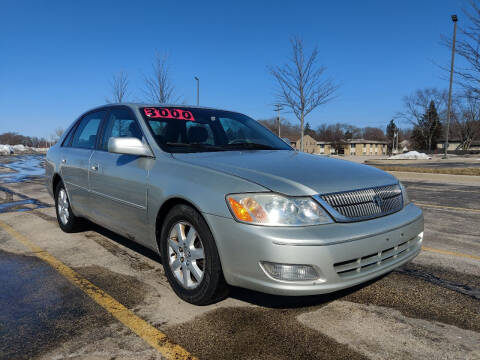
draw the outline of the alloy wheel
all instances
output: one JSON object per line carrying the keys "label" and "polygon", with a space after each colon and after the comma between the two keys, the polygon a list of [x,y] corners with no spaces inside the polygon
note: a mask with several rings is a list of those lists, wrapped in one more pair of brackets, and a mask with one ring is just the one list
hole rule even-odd
{"label": "alloy wheel", "polygon": [[176,279],[184,288],[190,290],[196,288],[201,282],[204,276],[205,254],[203,245],[199,235],[195,228],[191,224],[181,221],[173,225],[169,233],[168,240],[168,259],[170,268]]}

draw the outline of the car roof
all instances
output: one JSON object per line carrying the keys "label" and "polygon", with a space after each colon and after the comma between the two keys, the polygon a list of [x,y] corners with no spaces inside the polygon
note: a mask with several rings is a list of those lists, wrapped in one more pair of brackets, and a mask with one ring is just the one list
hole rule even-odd
{"label": "car roof", "polygon": [[222,111],[227,111],[231,112],[240,113],[238,111],[209,107],[192,105],[182,104],[171,104],[149,103],[138,103],[128,102],[126,103],[111,103],[98,106],[89,110],[88,112],[102,109],[110,107],[116,107],[125,106],[133,108],[148,107],[176,107],[192,109],[202,109]]}

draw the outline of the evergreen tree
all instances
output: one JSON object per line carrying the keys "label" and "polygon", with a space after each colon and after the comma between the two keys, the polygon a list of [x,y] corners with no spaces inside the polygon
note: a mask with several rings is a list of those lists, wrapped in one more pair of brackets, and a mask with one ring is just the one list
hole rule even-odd
{"label": "evergreen tree", "polygon": [[307,122],[304,129],[304,134],[313,137],[315,140],[316,138],[316,133],[311,127],[310,123],[308,122]]}
{"label": "evergreen tree", "polygon": [[420,120],[418,124],[414,126],[412,137],[415,144],[418,148],[426,150],[430,152],[436,148],[438,140],[442,134],[442,125],[439,118],[435,105],[434,101],[431,101],[428,108],[425,113]]}
{"label": "evergreen tree", "polygon": [[413,144],[413,148],[416,149],[421,150],[425,150],[426,148],[426,144],[424,135],[421,128],[417,125],[415,125],[412,131],[411,139]]}

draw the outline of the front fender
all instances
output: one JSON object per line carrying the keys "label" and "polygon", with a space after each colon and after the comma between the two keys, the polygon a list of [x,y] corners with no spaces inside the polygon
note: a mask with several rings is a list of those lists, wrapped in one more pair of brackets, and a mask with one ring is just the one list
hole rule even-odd
{"label": "front fender", "polygon": [[147,203],[148,209],[149,224],[152,224],[151,233],[152,239],[155,239],[155,226],[157,215],[160,209],[165,202],[174,198],[178,198],[190,203],[202,213],[231,218],[231,214],[227,206],[225,199],[225,195],[229,193],[254,192],[264,192],[269,190],[262,186],[244,179],[215,170],[188,163],[178,161],[173,158],[165,157],[157,157],[154,165],[149,173],[148,186],[148,199]]}

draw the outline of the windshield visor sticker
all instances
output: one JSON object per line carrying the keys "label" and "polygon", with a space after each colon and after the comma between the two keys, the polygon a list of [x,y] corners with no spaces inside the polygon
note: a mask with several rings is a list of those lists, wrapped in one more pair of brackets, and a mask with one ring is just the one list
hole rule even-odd
{"label": "windshield visor sticker", "polygon": [[190,111],[178,109],[158,108],[149,107],[143,109],[145,115],[149,118],[153,118],[176,119],[180,120],[189,121],[195,121],[193,114]]}

